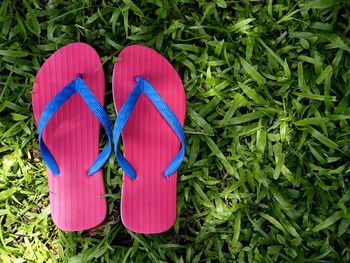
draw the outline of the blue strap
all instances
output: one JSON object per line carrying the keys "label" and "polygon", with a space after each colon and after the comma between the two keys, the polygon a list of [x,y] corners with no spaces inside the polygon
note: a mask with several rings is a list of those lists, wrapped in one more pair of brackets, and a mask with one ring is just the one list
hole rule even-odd
{"label": "blue strap", "polygon": [[55,176],[59,175],[60,171],[54,158],[50,151],[47,147],[42,137],[45,127],[52,117],[63,104],[75,93],[79,93],[87,105],[100,122],[105,130],[108,137],[108,145],[98,156],[87,172],[90,176],[99,171],[109,157],[112,147],[112,131],[111,124],[105,111],[102,106],[83,80],[81,75],[79,75],[69,83],[49,101],[42,113],[39,122],[39,144],[42,157],[46,164]]}
{"label": "blue strap", "polygon": [[133,180],[137,177],[136,173],[134,169],[126,159],[119,151],[117,147],[120,136],[123,129],[134,109],[142,93],[146,95],[169,124],[175,132],[181,142],[181,148],[174,158],[170,163],[164,172],[164,176],[168,177],[177,171],[183,160],[185,155],[185,145],[186,145],[184,132],[183,128],[180,123],[176,116],[153,86],[152,87],[151,83],[141,77],[136,77],[136,84],[120,110],[114,126],[114,147],[116,154],[116,158],[118,162],[126,174]]}

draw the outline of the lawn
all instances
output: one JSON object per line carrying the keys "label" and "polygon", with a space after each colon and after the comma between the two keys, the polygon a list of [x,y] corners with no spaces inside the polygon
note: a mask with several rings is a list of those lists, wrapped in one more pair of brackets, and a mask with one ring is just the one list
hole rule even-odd
{"label": "lawn", "polygon": [[[350,262],[350,185],[350,126],[350,3],[345,0],[214,1],[176,0],[156,0],[144,1],[128,0],[100,1],[86,0],[76,1],[2,0],[0,6],[0,262],[73,262],[335,262]],[[103,60],[107,84],[106,108],[112,122],[116,117],[111,91],[111,72],[119,51],[130,44],[139,43],[153,48],[165,56],[177,69],[184,83],[187,99],[187,115],[185,125],[187,148],[185,160],[179,171],[177,209],[177,220],[173,228],[161,235],[141,235],[126,230],[120,219],[120,196],[122,181],[122,173],[113,153],[104,168],[108,205],[108,214],[103,225],[89,231],[66,233],[59,230],[53,225],[50,216],[46,170],[39,153],[37,134],[31,107],[31,91],[35,76],[42,63],[55,51],[64,45],[76,41],[87,42],[98,51]],[[108,139],[102,134],[101,149]]]}

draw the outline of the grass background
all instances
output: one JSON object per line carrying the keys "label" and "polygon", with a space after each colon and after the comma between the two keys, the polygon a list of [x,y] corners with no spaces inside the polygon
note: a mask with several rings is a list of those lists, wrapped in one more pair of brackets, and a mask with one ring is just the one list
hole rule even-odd
{"label": "grass background", "polygon": [[[2,0],[0,6],[0,262],[231,262],[350,262],[349,214],[350,194],[349,182],[350,132],[349,80],[350,76],[350,3],[341,0],[283,1],[206,1],[182,0],[50,1],[28,0],[18,1]],[[109,208],[105,223],[93,230],[74,233],[63,233],[52,224],[49,213],[48,192],[45,168],[38,151],[37,130],[34,123],[31,107],[31,87],[40,65],[58,48],[74,41],[84,41],[96,48],[103,60],[107,83],[107,110],[111,119],[116,119],[111,94],[111,71],[118,52],[124,47],[133,43],[145,44],[163,54],[176,67],[184,82],[187,98],[187,117],[185,127],[188,144],[185,162],[180,169],[178,187],[178,215],[175,227],[162,235],[140,235],[125,230],[119,218],[121,172],[112,155],[104,170]]]}

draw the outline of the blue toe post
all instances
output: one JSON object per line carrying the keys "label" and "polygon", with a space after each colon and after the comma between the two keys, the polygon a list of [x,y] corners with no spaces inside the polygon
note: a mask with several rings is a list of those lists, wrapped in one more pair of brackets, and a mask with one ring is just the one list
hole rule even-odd
{"label": "blue toe post", "polygon": [[107,160],[111,152],[112,146],[112,131],[111,124],[105,111],[102,106],[94,95],[90,90],[80,74],[78,74],[76,78],[69,83],[49,101],[42,113],[39,122],[39,146],[43,160],[55,176],[59,176],[60,172],[58,165],[43,139],[43,132],[47,124],[60,107],[74,94],[79,93],[89,108],[99,121],[105,130],[108,137],[108,144],[105,149],[101,152],[88,170],[88,174],[91,176],[101,169],[101,168]]}
{"label": "blue toe post", "polygon": [[186,142],[183,128],[176,116],[157,91],[152,85],[152,84],[143,78],[138,76],[136,79],[136,84],[120,110],[114,126],[114,149],[116,153],[116,159],[126,174],[133,180],[135,180],[137,176],[136,172],[129,162],[126,159],[119,151],[117,147],[121,133],[123,129],[134,109],[142,93],[146,95],[175,132],[181,142],[181,149],[172,160],[164,172],[164,176],[168,177],[177,171],[183,160],[185,155]]}

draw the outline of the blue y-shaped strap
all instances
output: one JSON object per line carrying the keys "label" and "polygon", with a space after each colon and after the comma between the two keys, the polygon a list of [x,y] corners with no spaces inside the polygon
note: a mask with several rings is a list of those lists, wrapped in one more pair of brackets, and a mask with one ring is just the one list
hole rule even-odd
{"label": "blue y-shaped strap", "polygon": [[179,121],[176,116],[153,86],[146,80],[141,77],[136,77],[136,84],[134,88],[120,110],[114,126],[114,148],[116,153],[116,157],[118,162],[127,175],[133,180],[137,177],[136,173],[134,169],[126,159],[119,151],[117,147],[120,136],[123,129],[134,109],[141,94],[144,93],[148,97],[175,132],[181,142],[181,148],[174,158],[170,163],[164,172],[164,176],[168,177],[177,171],[184,158],[185,152],[185,137],[183,129]]}
{"label": "blue y-shaped strap", "polygon": [[79,93],[87,105],[100,122],[105,130],[108,137],[108,145],[98,156],[87,172],[90,176],[99,171],[109,157],[112,147],[112,131],[111,124],[105,111],[102,106],[83,80],[81,75],[79,74],[76,78],[69,83],[49,101],[42,113],[39,122],[39,144],[42,157],[44,161],[55,176],[59,175],[60,171],[56,162],[53,156],[43,140],[43,132],[47,124],[51,118],[64,103],[75,93]]}

